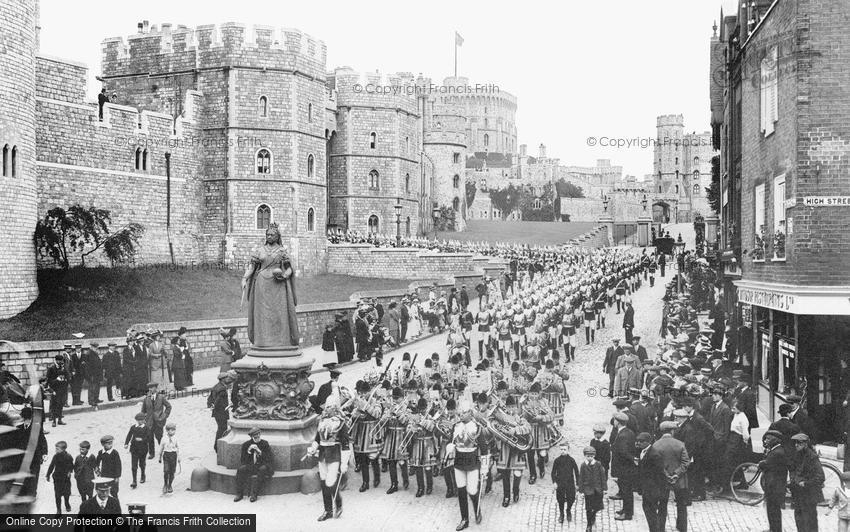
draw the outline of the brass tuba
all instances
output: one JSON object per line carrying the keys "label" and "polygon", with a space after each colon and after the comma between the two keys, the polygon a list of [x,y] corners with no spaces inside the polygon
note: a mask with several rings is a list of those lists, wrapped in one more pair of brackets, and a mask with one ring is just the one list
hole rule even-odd
{"label": "brass tuba", "polygon": [[531,447],[531,440],[530,435],[516,435],[515,432],[517,425],[506,421],[512,417],[503,410],[501,404],[497,404],[485,414],[474,412],[473,417],[476,423],[490,431],[495,438],[521,452],[528,451]]}

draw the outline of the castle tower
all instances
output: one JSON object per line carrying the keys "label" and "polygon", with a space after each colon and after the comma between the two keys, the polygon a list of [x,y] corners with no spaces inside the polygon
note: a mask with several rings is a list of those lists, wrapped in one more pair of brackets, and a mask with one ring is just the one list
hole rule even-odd
{"label": "castle tower", "polygon": [[8,318],[27,308],[38,295],[36,279],[36,261],[33,236],[38,216],[37,208],[35,156],[35,55],[37,47],[38,3],[34,0],[4,0],[0,5],[0,41],[4,46],[4,53],[0,55],[0,123],[0,203],[3,207],[0,211],[0,253],[3,263],[0,273],[0,318]]}
{"label": "castle tower", "polygon": [[[329,225],[361,231],[394,235],[398,229],[402,235],[416,235],[423,231],[428,211],[421,209],[420,200],[424,195],[429,196],[420,164],[421,150],[421,124],[413,75],[406,73],[382,75],[378,72],[359,73],[349,68],[338,68],[328,76],[328,87],[336,93],[337,115],[337,133],[330,147],[329,194]],[[397,227],[396,204],[402,205]]]}
{"label": "castle tower", "polygon": [[[657,117],[657,137],[654,149],[654,159],[653,163],[654,171],[655,191],[667,195],[673,195],[680,199],[680,202],[685,200],[686,194],[682,178],[684,169],[684,151],[683,140],[684,120],[682,114],[676,115],[664,115]],[[680,204],[680,209],[687,210],[687,206]]]}
{"label": "castle tower", "polygon": [[[434,200],[440,207],[450,207],[454,212],[455,230],[463,230],[466,226],[467,211],[466,198],[466,174],[467,140],[466,135],[467,121],[462,104],[456,96],[428,95],[423,98],[425,128],[424,151],[435,166],[434,185]],[[445,85],[449,86],[458,78],[446,78]]]}

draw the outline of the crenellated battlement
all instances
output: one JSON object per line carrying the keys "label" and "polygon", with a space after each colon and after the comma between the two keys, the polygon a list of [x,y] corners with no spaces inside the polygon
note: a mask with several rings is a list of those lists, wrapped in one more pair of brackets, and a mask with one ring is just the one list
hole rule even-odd
{"label": "crenellated battlement", "polygon": [[180,68],[187,69],[221,66],[297,69],[310,75],[318,76],[324,72],[327,51],[325,43],[296,29],[262,25],[249,25],[233,22],[203,25],[192,28],[182,25],[175,27],[168,23],[140,27],[140,32],[126,37],[112,37],[102,41],[103,74],[107,76],[143,72],[157,73]]}
{"label": "crenellated battlement", "polygon": [[383,73],[379,71],[362,72],[354,70],[348,67],[340,67],[328,76],[331,89],[336,91],[338,107],[353,106],[363,106],[381,108],[394,108],[401,109],[409,113],[418,115],[418,90],[415,77],[410,73],[405,72],[397,73]]}
{"label": "crenellated battlement", "polygon": [[657,127],[662,127],[673,126],[684,127],[684,118],[682,114],[669,114],[667,115],[661,115],[657,117]]}

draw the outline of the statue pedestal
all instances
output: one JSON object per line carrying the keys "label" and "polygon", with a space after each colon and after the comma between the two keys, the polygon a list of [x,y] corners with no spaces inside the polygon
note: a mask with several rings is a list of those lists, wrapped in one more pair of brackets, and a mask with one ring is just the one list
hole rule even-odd
{"label": "statue pedestal", "polygon": [[250,439],[248,433],[253,426],[262,430],[261,437],[269,443],[273,456],[274,475],[266,484],[261,495],[301,492],[301,476],[315,473],[310,460],[300,461],[317,434],[318,415],[310,412],[307,397],[315,385],[308,378],[315,359],[305,357],[300,348],[264,349],[251,347],[245,357],[232,364],[231,368],[237,372],[238,377],[234,386],[239,386],[239,406],[231,412],[230,431],[218,440],[215,464],[205,464],[210,474],[210,488],[215,491],[231,494],[236,493],[236,471],[240,464],[242,444]]}

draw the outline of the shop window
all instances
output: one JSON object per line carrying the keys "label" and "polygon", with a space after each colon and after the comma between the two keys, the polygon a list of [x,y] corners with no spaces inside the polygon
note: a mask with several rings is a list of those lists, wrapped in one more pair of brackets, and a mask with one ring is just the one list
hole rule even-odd
{"label": "shop window", "polygon": [[791,388],[796,388],[796,346],[790,341],[780,337],[777,342],[779,362],[780,366],[777,373],[777,390],[783,393],[789,393]]}

